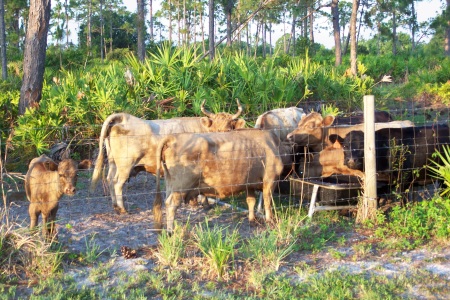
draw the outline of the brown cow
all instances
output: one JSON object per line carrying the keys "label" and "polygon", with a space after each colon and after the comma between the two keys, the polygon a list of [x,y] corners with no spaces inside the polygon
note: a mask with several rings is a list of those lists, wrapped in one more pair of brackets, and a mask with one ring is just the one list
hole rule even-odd
{"label": "brown cow", "polygon": [[129,177],[135,167],[137,171],[144,170],[155,175],[156,169],[156,156],[155,152],[159,141],[167,134],[182,133],[219,132],[232,130],[238,128],[243,128],[246,120],[238,119],[242,111],[242,107],[237,99],[238,107],[238,112],[233,115],[226,113],[220,113],[214,114],[207,111],[204,107],[204,100],[201,107],[202,112],[207,116],[203,117],[192,117],[176,118],[165,120],[144,120],[125,113],[119,113],[111,115],[104,121],[99,140],[99,154],[95,166],[91,186],[91,191],[93,191],[100,177],[104,158],[104,154],[103,145],[105,144],[109,165],[109,169],[107,179],[114,209],[119,213],[126,213],[122,196],[123,186]]}
{"label": "brown cow", "polygon": [[73,196],[76,190],[77,174],[77,163],[71,159],[65,159],[58,164],[44,154],[39,157],[35,158],[30,162],[28,171],[25,178],[25,188],[28,200],[30,201],[29,211],[30,219],[30,229],[34,228],[38,222],[39,215],[42,214],[42,231],[44,236],[48,237],[55,234],[55,222],[59,201],[63,194]]}
{"label": "brown cow", "polygon": [[266,221],[271,221],[272,217],[271,204],[271,195],[281,172],[284,167],[278,151],[280,141],[273,132],[254,129],[248,129],[221,133],[185,134],[171,135],[162,140],[158,147],[157,172],[157,192],[154,205],[155,228],[161,229],[162,225],[162,215],[161,210],[162,202],[159,183],[159,174],[162,163],[166,182],[166,192],[167,230],[172,231],[176,210],[184,199],[191,199],[200,195],[222,198],[238,194],[245,191],[247,195],[247,202],[249,210],[249,221],[254,221],[255,190],[263,190]]}
{"label": "brown cow", "polygon": [[364,174],[362,171],[349,168],[345,163],[344,150],[342,144],[344,140],[334,133],[330,138],[332,145],[327,146],[327,147],[318,153],[314,154],[312,161],[308,163],[308,166],[305,171],[304,177],[309,178],[316,179],[320,177],[324,178],[333,175],[347,175],[356,176],[362,180],[364,180]]}
{"label": "brown cow", "polygon": [[[319,152],[327,146],[334,144],[329,139],[329,135],[336,134],[342,138],[345,138],[348,132],[358,130],[364,130],[364,124],[353,125],[349,126],[343,126],[333,127],[336,117],[329,115],[323,118],[321,114],[313,112],[303,118],[299,123],[297,128],[286,136],[288,140],[295,143],[300,146],[307,146],[315,152]],[[379,122],[386,120],[385,113],[378,113],[381,117],[377,118],[377,112],[375,115],[375,127],[376,130],[383,128],[396,128],[409,127],[413,126],[413,123],[409,121],[397,121],[381,123]]]}

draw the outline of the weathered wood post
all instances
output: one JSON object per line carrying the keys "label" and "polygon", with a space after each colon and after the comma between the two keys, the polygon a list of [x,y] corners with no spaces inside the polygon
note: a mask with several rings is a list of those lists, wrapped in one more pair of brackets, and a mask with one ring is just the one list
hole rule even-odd
{"label": "weathered wood post", "polygon": [[364,96],[364,133],[365,131],[364,150],[365,175],[364,186],[364,193],[362,203],[358,209],[357,222],[362,222],[368,220],[375,220],[377,208],[377,190],[376,169],[375,146],[375,125],[374,118],[375,114],[374,103],[374,95]]}

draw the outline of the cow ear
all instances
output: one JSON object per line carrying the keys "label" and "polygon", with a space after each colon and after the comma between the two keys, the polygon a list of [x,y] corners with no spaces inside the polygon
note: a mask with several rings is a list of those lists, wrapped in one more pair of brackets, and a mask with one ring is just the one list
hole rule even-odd
{"label": "cow ear", "polygon": [[92,167],[92,163],[89,159],[85,159],[81,161],[78,165],[78,169],[91,169]]}
{"label": "cow ear", "polygon": [[246,121],[243,119],[239,119],[235,121],[235,125],[234,128],[236,129],[245,128]]}
{"label": "cow ear", "polygon": [[201,117],[200,121],[201,120],[202,127],[203,126],[207,128],[211,127],[212,123],[212,120],[210,118],[206,117]]}
{"label": "cow ear", "polygon": [[341,144],[343,144],[344,140],[344,139],[337,134],[330,134],[328,138],[331,143],[333,143],[337,142]]}
{"label": "cow ear", "polygon": [[47,171],[56,171],[58,168],[58,166],[54,161],[48,160],[44,162],[44,166]]}
{"label": "cow ear", "polygon": [[331,115],[326,116],[323,120],[323,125],[326,126],[330,126],[334,123],[335,117]]}

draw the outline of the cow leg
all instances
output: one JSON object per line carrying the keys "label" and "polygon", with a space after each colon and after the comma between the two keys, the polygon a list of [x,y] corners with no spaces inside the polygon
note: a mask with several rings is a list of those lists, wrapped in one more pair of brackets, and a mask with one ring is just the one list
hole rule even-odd
{"label": "cow leg", "polygon": [[109,161],[109,166],[107,178],[107,182],[109,189],[112,202],[114,209],[117,205],[114,186],[115,186],[114,182],[114,178],[116,174],[116,166],[114,162],[113,161]]}
{"label": "cow leg", "polygon": [[253,190],[248,190],[247,193],[247,197],[246,199],[248,207],[249,213],[249,222],[254,222],[255,220],[255,215],[254,210],[256,202],[255,191]]}
{"label": "cow leg", "polygon": [[51,210],[49,217],[49,227],[50,235],[52,236],[56,234],[56,226],[55,221],[56,223],[56,217],[58,209],[58,204],[56,207]]}
{"label": "cow leg", "polygon": [[174,192],[167,198],[165,203],[166,205],[166,211],[167,227],[167,231],[169,232],[173,232],[174,221],[175,219],[176,211],[181,204],[183,199],[182,193]]}
{"label": "cow leg", "polygon": [[31,230],[37,226],[39,215],[40,213],[37,207],[37,204],[33,203],[30,203],[29,209],[30,223],[30,230]]}
{"label": "cow leg", "polygon": [[[123,187],[128,178],[132,168],[124,168],[118,169],[114,163],[114,167],[110,167],[110,171],[108,175],[108,181],[110,184],[110,188],[113,205],[114,210],[119,214],[123,214],[127,213],[127,212],[124,206],[123,199]],[[128,164],[131,166],[133,164]]]}
{"label": "cow leg", "polygon": [[47,216],[47,214],[42,213],[42,233],[44,237],[47,237],[49,234],[49,223],[48,225],[49,220],[49,216]]}
{"label": "cow leg", "polygon": [[272,199],[273,183],[264,183],[263,189],[263,193],[264,205],[266,222],[271,222],[272,220],[272,212],[271,207]]}

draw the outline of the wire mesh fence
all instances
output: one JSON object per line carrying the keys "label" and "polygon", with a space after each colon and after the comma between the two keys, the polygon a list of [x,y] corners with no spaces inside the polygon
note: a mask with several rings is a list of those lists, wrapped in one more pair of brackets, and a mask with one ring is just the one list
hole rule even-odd
{"label": "wire mesh fence", "polygon": [[[303,144],[291,146],[296,137],[287,138],[273,150],[276,157],[253,170],[249,161],[259,162],[267,156],[262,146],[267,147],[268,141],[257,137],[254,144],[245,145],[242,140],[233,138],[233,133],[192,134],[178,153],[173,154],[179,164],[177,182],[189,179],[196,172],[195,182],[185,187],[181,185],[179,191],[189,195],[178,212],[176,220],[197,222],[220,214],[221,218],[236,223],[246,223],[247,207],[245,194],[250,188],[262,189],[266,164],[278,159],[283,165],[273,191],[273,208],[306,206],[313,194],[313,186],[290,180],[296,178],[336,184],[359,183],[359,178],[352,176],[335,174],[324,177],[322,173],[324,163],[348,165],[348,160],[335,162],[340,157],[332,156],[332,161],[320,161],[319,157],[326,147],[336,147],[334,142],[312,150],[310,145],[316,142],[313,136],[308,136]],[[93,171],[100,150],[98,142],[100,126],[80,126],[75,128],[53,128],[52,140],[45,139],[48,146],[45,153],[57,162],[68,157],[87,164],[88,169],[79,171],[76,195],[60,198],[57,219],[59,235],[68,240],[85,239],[87,234],[96,234],[106,240],[118,240],[126,234],[128,243],[154,243],[153,218],[152,211],[156,188],[155,169],[140,165],[140,157],[130,157],[136,152],[156,162],[158,153],[149,153],[148,141],[137,135],[124,131],[113,133],[122,137],[117,145],[111,136],[105,147],[119,147],[113,156],[107,154],[104,161],[105,169],[100,181],[93,192],[89,190]],[[375,146],[377,151],[378,193],[381,202],[430,199],[438,191],[440,182],[429,172],[421,174],[427,161],[435,159],[432,153],[449,143],[450,137],[448,130],[449,110],[424,107],[419,109],[397,109],[389,112],[394,121],[410,120],[415,129],[387,128],[379,136]],[[13,140],[2,141],[2,178],[3,205],[9,209],[11,217],[25,224],[29,222],[28,207],[24,185],[24,178],[27,171],[31,153],[36,153],[36,140],[21,141],[21,147],[16,146]],[[343,190],[319,189],[317,199],[323,205],[339,205],[356,204],[362,190],[353,189]],[[118,174],[111,171],[110,161],[114,161],[116,170],[127,168],[128,175],[123,178],[124,207],[128,213],[122,215],[114,213],[111,192]],[[221,202],[231,204],[210,210],[199,209],[196,197],[205,193],[212,199],[220,198]],[[215,149],[195,147],[201,135],[205,138],[222,135],[227,138],[214,140],[219,144]],[[222,178],[230,191],[225,197],[216,191],[224,188],[217,179],[213,186],[204,178],[210,178],[212,174],[204,175],[211,169],[218,173],[213,178]],[[352,153],[361,151],[361,146],[350,150],[344,135],[338,142],[342,147],[340,151]],[[278,137],[295,130],[294,126],[288,129],[272,129]],[[48,132],[48,128],[31,128],[37,137],[42,132]],[[249,176],[249,170],[259,173],[259,177]],[[162,148],[162,161],[168,157]],[[249,125],[257,122],[255,118],[247,121]],[[328,130],[334,126],[327,125],[322,131]],[[250,149],[259,145],[257,152]],[[204,153],[213,154],[206,159]],[[363,164],[353,167],[363,169]],[[164,137],[160,135],[156,140],[160,141]],[[135,144],[136,140],[145,142]],[[6,132],[1,136],[10,136]],[[194,161],[192,155],[198,157]]]}

